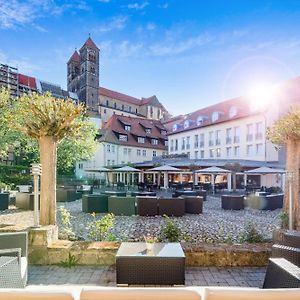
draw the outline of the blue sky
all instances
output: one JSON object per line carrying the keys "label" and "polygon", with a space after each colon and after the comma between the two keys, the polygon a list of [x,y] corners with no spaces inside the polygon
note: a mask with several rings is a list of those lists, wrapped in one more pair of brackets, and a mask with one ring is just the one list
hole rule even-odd
{"label": "blue sky", "polygon": [[92,1],[82,0],[67,1],[45,0],[0,0],[0,61],[19,66],[19,71],[66,87],[66,62],[76,47],[80,48],[90,32],[92,38],[101,49],[100,76],[100,85],[115,90],[140,98],[155,94],[174,115],[193,111],[202,107],[233,97],[243,95],[258,83],[275,83],[300,75],[300,0],[212,0],[208,1],[168,0],[96,0]]}

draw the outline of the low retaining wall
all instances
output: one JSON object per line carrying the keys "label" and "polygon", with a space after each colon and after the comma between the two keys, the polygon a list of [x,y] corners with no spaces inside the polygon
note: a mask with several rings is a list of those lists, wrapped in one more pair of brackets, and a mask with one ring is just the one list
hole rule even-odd
{"label": "low retaining wall", "polygon": [[[78,265],[115,265],[115,257],[120,244],[119,242],[94,242],[57,240],[57,226],[45,226],[43,227],[26,229],[29,233],[29,263],[39,265],[56,265],[69,260],[70,256],[74,256]],[[203,244],[195,245],[187,243],[181,243],[186,256],[186,266],[266,266],[271,253],[271,243],[265,244],[237,244],[233,245],[223,244]],[[12,230],[0,230],[1,231],[18,231]]]}

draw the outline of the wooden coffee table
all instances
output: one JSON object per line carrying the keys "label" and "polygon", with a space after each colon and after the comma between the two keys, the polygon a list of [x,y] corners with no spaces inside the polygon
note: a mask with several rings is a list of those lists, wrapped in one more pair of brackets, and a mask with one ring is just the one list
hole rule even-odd
{"label": "wooden coffee table", "polygon": [[185,255],[180,244],[181,243],[155,243],[152,251],[147,251],[145,242],[132,242],[130,243],[122,243],[116,255],[116,282],[118,285],[123,284],[130,285],[128,284],[143,285],[185,285]]}

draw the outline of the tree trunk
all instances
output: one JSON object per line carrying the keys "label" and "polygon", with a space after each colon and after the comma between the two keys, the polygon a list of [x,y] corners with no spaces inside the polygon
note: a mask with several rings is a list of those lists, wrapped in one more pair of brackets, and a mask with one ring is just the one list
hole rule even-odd
{"label": "tree trunk", "polygon": [[[299,144],[296,140],[288,139],[286,146],[286,172],[292,172],[293,176],[292,181],[292,194],[293,200],[292,198],[293,208],[292,207],[293,214],[293,228],[295,228],[297,221],[299,217],[299,206],[298,202],[299,186]],[[284,207],[284,211],[288,213],[289,207],[289,185],[287,175],[286,177],[285,188]]]}
{"label": "tree trunk", "polygon": [[40,154],[40,162],[42,165],[41,188],[40,195],[40,225],[56,225],[56,176],[57,150],[57,146],[55,140],[49,136],[39,138]]}

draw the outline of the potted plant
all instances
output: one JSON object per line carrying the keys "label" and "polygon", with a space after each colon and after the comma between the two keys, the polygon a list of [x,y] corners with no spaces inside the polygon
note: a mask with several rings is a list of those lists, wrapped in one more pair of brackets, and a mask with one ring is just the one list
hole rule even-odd
{"label": "potted plant", "polygon": [[146,245],[146,250],[148,251],[152,251],[155,243],[157,242],[157,239],[155,237],[147,235],[148,236],[144,236],[144,238]]}

